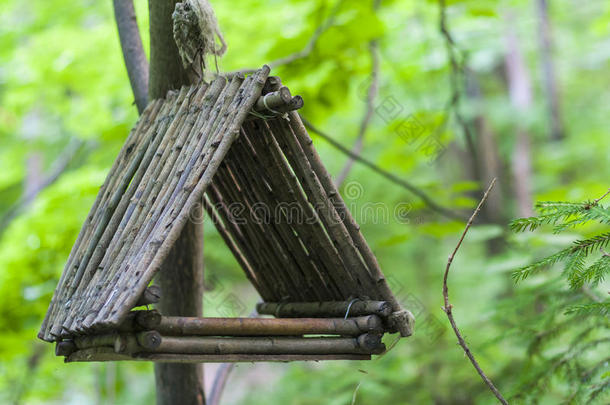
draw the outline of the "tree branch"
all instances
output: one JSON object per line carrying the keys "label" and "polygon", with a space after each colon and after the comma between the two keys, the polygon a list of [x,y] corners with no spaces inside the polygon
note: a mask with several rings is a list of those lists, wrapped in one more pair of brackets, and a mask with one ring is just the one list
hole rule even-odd
{"label": "tree branch", "polygon": [[459,241],[455,248],[449,257],[443,279],[443,291],[444,305],[443,310],[446,314],[448,318],[460,345],[478,373],[485,383],[496,397],[502,404],[508,405],[508,403],[483,371],[466,343],[459,330],[452,313],[452,306],[449,300],[449,295],[447,283],[450,267],[463,241],[475,218],[480,211],[496,181],[495,177],[487,189],[478,205],[468,221]]}
{"label": "tree branch", "polygon": [[464,74],[464,56],[459,62],[457,54],[461,53],[453,37],[450,32],[447,24],[446,9],[446,4],[445,0],[439,0],[439,30],[445,42],[445,46],[451,69],[449,78],[451,94],[445,106],[446,113],[442,123],[439,127],[439,132],[442,132],[447,123],[449,114],[453,112],[464,134],[469,153],[471,154],[475,173],[480,174],[479,162],[473,135],[466,121],[460,111],[460,106],[461,100],[459,83]]}
{"label": "tree branch", "polygon": [[[369,48],[371,59],[371,82],[368,89],[366,101],[365,115],[363,116],[357,138],[352,149],[352,153],[356,155],[360,155],[363,145],[364,137],[374,113],[374,102],[378,92],[379,70],[378,39],[374,39],[369,42]],[[337,188],[341,186],[347,177],[353,166],[354,159],[350,157],[337,177],[335,181]],[[379,8],[380,0],[374,0],[373,10],[375,11]]]}
{"label": "tree branch", "polygon": [[137,23],[133,2],[133,0],[113,0],[114,12],[116,22],[122,51],[129,79],[138,111],[141,114],[148,102],[148,88],[149,68]]}
{"label": "tree branch", "polygon": [[[341,6],[345,0],[338,0],[325,21],[317,27],[304,48],[298,51],[283,57],[279,58],[267,63],[272,69],[279,66],[283,66],[308,57],[314,50],[321,35],[331,27]],[[229,73],[231,74],[245,74],[252,73],[257,70],[253,68],[251,69],[243,69]]]}
{"label": "tree branch", "polygon": [[207,398],[207,405],[219,405],[221,396],[224,389],[228,380],[229,376],[235,367],[236,363],[222,363],[218,369],[216,373],[214,381],[212,387],[210,391],[209,398]]}
{"label": "tree branch", "polygon": [[17,215],[31,204],[38,195],[45,189],[51,185],[65,172],[79,150],[84,143],[79,139],[75,139],[70,142],[53,163],[49,170],[49,174],[38,184],[36,188],[21,196],[18,201],[9,208],[0,219],[0,236]]}
{"label": "tree branch", "polygon": [[355,154],[347,148],[340,144],[329,135],[317,128],[304,117],[302,117],[302,121],[307,128],[328,142],[332,146],[356,161],[361,163],[391,182],[407,190],[421,199],[424,204],[434,211],[448,218],[462,221],[466,219],[461,215],[453,211],[438,204],[424,192],[415,186],[391,173],[381,168],[370,161],[359,155]]}

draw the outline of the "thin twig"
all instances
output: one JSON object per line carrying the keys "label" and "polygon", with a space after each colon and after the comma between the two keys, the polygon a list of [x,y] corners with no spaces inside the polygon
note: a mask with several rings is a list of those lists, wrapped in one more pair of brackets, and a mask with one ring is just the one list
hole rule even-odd
{"label": "thin twig", "polygon": [[125,64],[139,114],[141,114],[148,102],[148,90],[149,68],[137,23],[133,0],[113,0],[115,20],[117,25],[120,42]]}
{"label": "thin twig", "polygon": [[[322,24],[318,25],[305,47],[299,51],[293,53],[289,55],[279,58],[266,64],[273,68],[280,66],[288,65],[298,60],[305,59],[312,53],[316,46],[321,35],[329,29],[334,23],[337,14],[341,6],[345,0],[338,0],[337,2],[331,11],[328,17]],[[258,69],[253,68],[251,69],[242,69],[233,72],[229,72],[229,75],[236,74],[250,74]]]}
{"label": "thin twig", "polygon": [[460,91],[460,83],[464,70],[464,58],[463,54],[459,61],[457,55],[462,53],[457,46],[457,44],[448,28],[446,13],[446,4],[445,0],[439,0],[439,30],[445,42],[445,46],[451,69],[449,78],[450,86],[450,96],[446,104],[445,109],[446,113],[439,128],[440,133],[446,126],[449,115],[452,111],[464,134],[469,152],[471,154],[475,172],[479,173],[477,154],[474,137],[466,120],[462,115],[460,109],[461,98]]}
{"label": "thin twig", "polygon": [[295,61],[308,57],[315,48],[319,39],[323,33],[327,31],[334,23],[335,18],[340,8],[344,2],[344,0],[338,0],[337,2],[331,11],[327,19],[320,25],[316,29],[306,45],[302,50],[281,58],[274,60],[268,64],[271,68],[292,63]]}
{"label": "thin twig", "polygon": [[219,405],[221,396],[223,392],[229,377],[234,368],[236,363],[222,363],[216,372],[214,380],[209,396],[206,401],[207,405]]}
{"label": "thin twig", "polygon": [[[365,112],[361,122],[357,138],[352,149],[352,153],[356,155],[360,155],[363,145],[365,135],[374,113],[374,103],[378,92],[379,70],[378,40],[374,39],[369,42],[369,48],[371,59],[371,81],[367,92]],[[349,157],[347,161],[334,182],[339,189],[347,177],[352,168],[354,163],[354,159]],[[380,0],[375,0],[372,10],[376,11],[379,7]]]}
{"label": "thin twig", "polygon": [[509,404],[482,370],[461,334],[455,321],[452,312],[452,306],[449,300],[449,295],[447,283],[450,267],[463,241],[475,218],[480,211],[496,181],[496,178],[494,178],[487,189],[478,205],[468,221],[459,241],[455,248],[449,257],[443,279],[443,289],[444,305],[443,310],[446,314],[454,331],[460,345],[480,376],[496,397],[502,404]]}
{"label": "thin twig", "polygon": [[610,194],[610,189],[608,189],[606,193],[597,199],[594,200],[593,205],[597,205],[600,201]]}
{"label": "thin twig", "polygon": [[372,162],[361,156],[353,153],[347,148],[340,144],[329,135],[317,128],[304,117],[301,117],[304,124],[309,130],[315,133],[334,147],[341,152],[368,167],[375,172],[393,183],[400,186],[420,198],[424,204],[428,206],[432,210],[448,218],[461,221],[467,220],[466,218],[455,212],[438,204],[424,192],[410,183],[387,171],[376,165]]}
{"label": "thin twig", "polygon": [[49,170],[49,174],[38,184],[36,188],[25,194],[7,210],[0,219],[0,236],[16,216],[30,205],[41,192],[55,182],[67,169],[79,150],[83,146],[83,142],[75,137],[54,162]]}

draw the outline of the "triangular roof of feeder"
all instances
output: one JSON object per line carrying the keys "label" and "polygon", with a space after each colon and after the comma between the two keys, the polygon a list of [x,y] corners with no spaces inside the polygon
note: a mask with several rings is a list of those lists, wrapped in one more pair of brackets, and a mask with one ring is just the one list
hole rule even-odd
{"label": "triangular roof of feeder", "polygon": [[185,87],[149,104],[127,139],[102,187],[71,252],[38,336],[47,341],[112,329],[122,322],[152,280],[189,217],[192,208],[204,198],[206,209],[252,284],[266,302],[301,302],[346,301],[356,297],[388,301],[396,315],[393,329],[409,335],[410,321],[391,292],[373,254],[319,159],[299,116],[295,111],[273,118],[250,113],[261,96],[270,70],[266,66],[247,77],[218,78],[209,85]]}

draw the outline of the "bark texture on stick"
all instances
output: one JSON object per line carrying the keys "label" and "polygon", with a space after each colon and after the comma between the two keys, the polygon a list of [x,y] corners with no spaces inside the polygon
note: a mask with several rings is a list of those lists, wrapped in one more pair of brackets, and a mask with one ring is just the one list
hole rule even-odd
{"label": "bark texture on stick", "polygon": [[148,92],[149,68],[137,23],[133,0],[113,0],[114,12],[121,46],[125,64],[138,111],[141,114],[144,110],[148,102]]}
{"label": "bark texture on stick", "polygon": [[198,336],[162,337],[160,345],[154,349],[142,351],[161,353],[190,354],[258,354],[263,355],[286,354],[308,354],[312,355],[333,354],[379,354],[386,351],[379,334],[363,334],[357,337],[315,337],[307,338],[285,337],[202,337]]}
{"label": "bark texture on stick", "polygon": [[[164,315],[185,316],[202,316],[203,288],[203,225],[187,221],[180,236],[160,269],[157,282],[164,294],[164,298],[158,308]],[[149,99],[163,98],[168,90],[176,89],[189,82],[189,76],[183,67],[173,36],[172,14],[178,1],[172,0],[155,1],[149,0],[151,53],[150,64]],[[201,405],[205,403],[203,379],[203,366],[199,364],[155,364],[155,371],[157,405],[181,404],[185,405],[192,404]]]}
{"label": "bark texture on stick", "polygon": [[261,303],[257,304],[257,310],[259,314],[272,315],[281,318],[322,317],[320,318],[332,317],[336,317],[376,315],[387,317],[392,313],[392,309],[389,303],[384,301],[359,301],[347,302],[304,302],[300,303],[296,302],[284,303]]}
{"label": "bark texture on stick", "polygon": [[109,347],[96,347],[96,348],[80,350],[76,351],[66,358],[64,362],[95,362],[118,361],[152,361],[158,363],[191,364],[194,363],[220,363],[255,362],[259,361],[272,362],[309,361],[350,360],[371,360],[371,354],[291,354],[269,355],[241,354],[225,355],[205,354],[201,355],[191,354],[140,353],[132,357],[128,355],[115,353],[114,349]]}
{"label": "bark texture on stick", "polygon": [[329,335],[338,335],[357,336],[367,332],[383,332],[383,327],[381,319],[375,315],[345,319],[341,318],[302,318],[296,319],[292,318],[284,319],[260,318],[204,318],[182,317],[163,317],[160,324],[156,328],[163,336],[186,336],[190,335],[203,336],[291,336],[324,334]]}

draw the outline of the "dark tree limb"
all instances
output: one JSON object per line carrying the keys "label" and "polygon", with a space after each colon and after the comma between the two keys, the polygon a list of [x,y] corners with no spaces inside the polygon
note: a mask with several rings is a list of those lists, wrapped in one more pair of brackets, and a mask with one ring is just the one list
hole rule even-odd
{"label": "dark tree limb", "polygon": [[459,241],[455,248],[449,257],[443,279],[443,291],[444,305],[443,310],[447,316],[460,345],[467,356],[482,379],[499,401],[501,403],[507,405],[508,403],[481,368],[461,334],[453,316],[452,309],[449,299],[448,285],[447,284],[450,267],[464,239],[474,220],[480,211],[497,179],[493,179],[478,205],[468,221]]}
{"label": "dark tree limb", "polygon": [[[378,92],[379,70],[379,47],[378,40],[376,39],[369,42],[369,50],[371,58],[371,81],[367,92],[365,112],[361,122],[357,138],[352,149],[352,153],[356,155],[360,154],[362,150],[364,138],[374,113],[374,103]],[[350,156],[335,181],[337,188],[340,188],[347,177],[352,168],[355,160]],[[373,10],[375,11],[379,8],[380,0],[375,0]]]}
{"label": "dark tree limb", "polygon": [[173,36],[173,24],[171,16],[175,8],[176,0],[149,0],[150,52],[149,84],[148,89],[150,100],[160,98],[164,98],[169,90],[177,89],[186,84],[191,82],[188,72],[184,69]]}
{"label": "dark tree limb", "polygon": [[356,161],[368,167],[375,172],[393,183],[407,190],[422,200],[422,202],[432,210],[448,218],[461,221],[467,220],[462,215],[442,206],[438,204],[424,192],[412,184],[385,170],[375,164],[369,160],[357,154],[352,153],[352,151],[340,144],[331,136],[316,127],[304,117],[301,118],[306,128],[315,133],[341,152],[349,156]]}
{"label": "dark tree limb", "polygon": [[113,0],[114,12],[116,22],[122,51],[126,68],[138,111],[141,114],[148,102],[148,90],[149,68],[137,23],[133,0]]}

